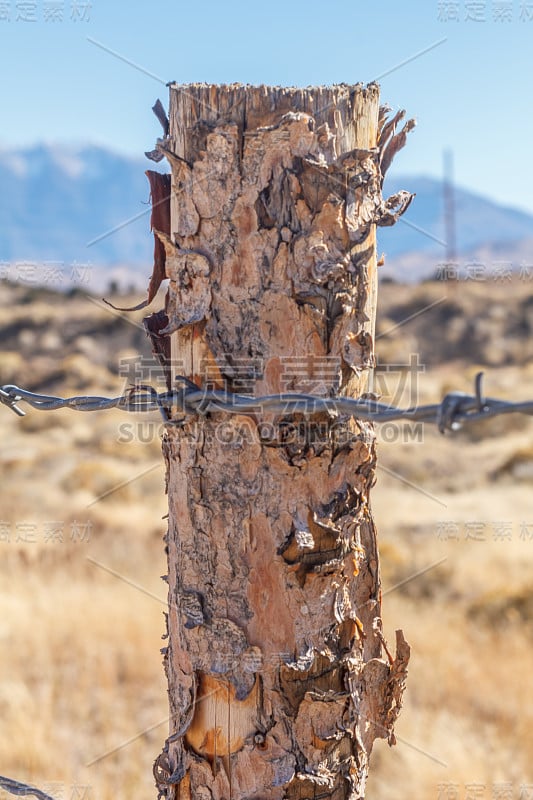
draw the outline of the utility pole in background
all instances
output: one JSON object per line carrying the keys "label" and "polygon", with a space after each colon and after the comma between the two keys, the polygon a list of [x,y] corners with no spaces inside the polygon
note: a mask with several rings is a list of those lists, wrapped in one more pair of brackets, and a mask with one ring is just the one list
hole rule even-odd
{"label": "utility pole in background", "polygon": [[457,254],[456,237],[456,212],[454,186],[454,171],[453,152],[450,148],[443,152],[443,169],[444,173],[443,186],[444,215],[445,227],[446,257],[446,263],[450,269],[456,265]]}

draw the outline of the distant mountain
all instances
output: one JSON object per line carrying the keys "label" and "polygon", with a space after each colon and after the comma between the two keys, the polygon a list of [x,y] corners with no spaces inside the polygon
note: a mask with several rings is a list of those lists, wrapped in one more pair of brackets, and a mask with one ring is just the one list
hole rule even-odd
{"label": "distant mountain", "polygon": [[[392,177],[385,180],[384,195],[392,195],[400,189],[407,189],[417,195],[399,224],[388,230],[381,229],[379,238],[381,247],[392,257],[412,252],[431,251],[445,256],[445,234],[443,208],[443,187],[441,181],[426,177],[405,175]],[[459,253],[466,253],[489,243],[509,243],[533,237],[533,215],[501,205],[475,193],[455,187],[457,249]]]}
{"label": "distant mountain", "polygon": [[56,145],[39,145],[29,149],[13,151],[0,150],[0,259],[9,261],[18,260],[56,261],[101,264],[128,264],[135,268],[150,269],[153,244],[149,228],[149,186],[144,170],[158,168],[145,158],[131,159],[95,146],[75,148]]}
{"label": "distant mountain", "polygon": [[[129,158],[96,146],[70,147],[59,145],[40,145],[28,149],[0,151],[0,261],[9,262],[28,260],[91,263],[98,271],[115,264],[131,270],[132,276],[147,276],[151,265],[153,244],[149,230],[149,190],[144,171],[148,169],[166,169],[164,163],[159,167],[144,158]],[[445,257],[441,182],[430,178],[405,175],[389,177],[385,182],[384,193],[389,196],[401,188],[416,192],[416,197],[403,219],[391,229],[379,229],[378,246],[387,256],[387,272],[401,279],[414,279],[431,274],[436,263]],[[486,255],[495,252],[529,252],[529,239],[533,239],[533,216],[518,210],[501,206],[464,189],[456,189],[458,249],[462,256],[482,250]]]}
{"label": "distant mountain", "polygon": [[[454,262],[460,275],[465,276],[477,275],[479,279],[506,270],[508,264],[514,272],[519,272],[524,264],[533,265],[533,216],[519,210],[498,204],[484,197],[455,186],[456,226],[456,258]],[[449,269],[446,265],[446,250],[442,182],[431,178],[405,175],[385,180],[384,194],[388,196],[403,188],[417,194],[405,215],[391,229],[380,229],[378,233],[379,253],[385,252],[385,265],[380,272],[401,282],[415,281],[445,273]]]}

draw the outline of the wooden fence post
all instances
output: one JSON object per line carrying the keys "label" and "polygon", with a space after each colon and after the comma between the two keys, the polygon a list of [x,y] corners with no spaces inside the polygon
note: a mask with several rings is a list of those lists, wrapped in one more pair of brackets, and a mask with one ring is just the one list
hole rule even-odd
{"label": "wooden fence post", "polygon": [[[185,800],[363,798],[372,743],[379,736],[394,742],[393,727],[401,702],[410,648],[398,630],[396,657],[390,656],[382,636],[379,558],[368,496],[377,465],[373,424],[325,414],[268,413],[259,407],[253,416],[213,412],[167,428],[164,441],[169,502],[168,551],[168,647],[164,649],[171,715],[170,735],[153,768],[160,796]],[[171,164],[170,224],[156,207],[154,187],[169,179],[151,178],[157,271],[170,279],[166,308],[147,323],[161,352],[171,353],[173,375],[180,374],[203,386],[258,396],[284,392],[361,396],[372,365],[376,294],[376,225],[391,225],[411,201],[407,192],[382,200],[382,176],[413,122],[396,132],[401,113],[387,122],[387,109],[380,109],[378,85],[296,88],[171,84],[168,134],[157,144]]]}

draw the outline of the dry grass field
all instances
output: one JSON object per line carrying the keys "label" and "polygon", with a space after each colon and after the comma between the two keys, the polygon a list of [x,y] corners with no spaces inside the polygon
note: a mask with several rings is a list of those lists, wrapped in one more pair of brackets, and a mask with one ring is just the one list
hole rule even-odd
{"label": "dry grass field", "polygon": [[[165,602],[164,516],[166,512],[158,414],[130,416],[119,410],[86,414],[68,410],[47,413],[30,410],[22,420],[0,406],[0,774],[40,786],[58,799],[141,800],[155,796],[150,768],[167,734],[167,699],[161,657]],[[533,789],[533,419],[508,416],[444,437],[428,427],[422,431],[401,426],[378,429],[380,467],[372,501],[381,545],[384,630],[389,641],[400,626],[413,649],[403,712],[397,722],[397,747],[376,743],[367,797],[394,800],[530,800]],[[477,369],[485,369],[487,395],[533,399],[533,283],[515,280],[447,285],[432,282],[415,287],[384,283],[380,295],[375,390],[396,403],[436,401],[449,389],[470,390]],[[150,351],[140,323],[142,312],[124,316],[79,292],[66,297],[25,287],[0,284],[0,384],[13,382],[34,390],[65,395],[122,392],[127,382],[118,365]]]}

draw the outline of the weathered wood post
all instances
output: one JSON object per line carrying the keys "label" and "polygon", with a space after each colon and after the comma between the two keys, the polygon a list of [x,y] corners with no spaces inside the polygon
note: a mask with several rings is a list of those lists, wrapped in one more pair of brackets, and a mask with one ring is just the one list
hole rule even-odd
{"label": "weathered wood post", "polygon": [[[378,549],[369,501],[376,461],[373,425],[324,414],[267,413],[259,407],[253,416],[212,412],[167,429],[164,440],[169,502],[168,549],[168,647],[164,649],[171,715],[170,735],[154,769],[160,797],[201,800],[363,797],[373,740],[379,736],[394,741],[393,726],[400,706],[409,651],[401,633],[397,631],[397,655],[383,657]],[[382,174],[412,123],[396,134],[400,113],[387,124],[376,84],[299,89],[171,84],[168,134],[157,144],[171,164],[170,225],[154,201],[152,224],[156,230],[156,272],[170,279],[165,311],[146,320],[159,353],[167,353],[170,334],[173,371],[201,385],[258,396],[285,392],[361,396],[374,361],[373,342],[376,299],[376,224],[392,224],[412,198],[407,192],[382,201]],[[164,179],[151,174],[152,198],[160,197]]]}

